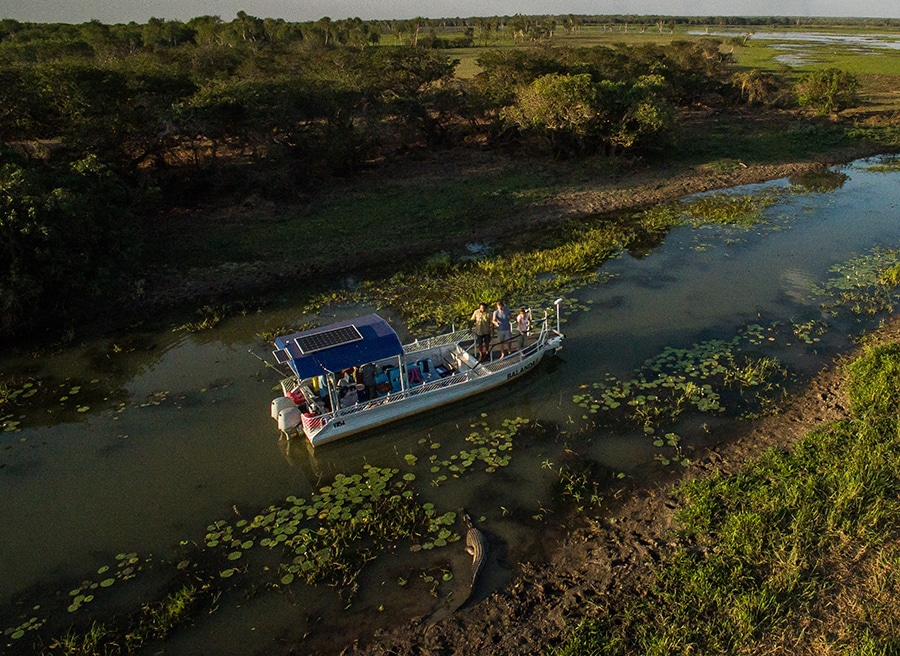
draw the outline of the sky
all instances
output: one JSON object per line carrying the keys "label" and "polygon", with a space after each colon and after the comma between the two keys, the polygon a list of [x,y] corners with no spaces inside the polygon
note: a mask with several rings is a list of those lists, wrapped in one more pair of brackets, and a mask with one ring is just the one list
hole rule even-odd
{"label": "sky", "polygon": [[239,10],[260,18],[281,18],[293,22],[316,20],[326,16],[334,20],[355,17],[366,19],[405,19],[419,16],[431,18],[528,14],[580,14],[584,15],[621,14],[685,16],[696,15],[729,16],[840,16],[900,18],[900,2],[896,0],[781,0],[777,3],[770,0],[495,0],[488,2],[481,0],[0,0],[0,17],[32,22],[80,23],[96,19],[104,23],[146,22],[151,17],[184,21],[199,15],[216,15],[229,22]]}

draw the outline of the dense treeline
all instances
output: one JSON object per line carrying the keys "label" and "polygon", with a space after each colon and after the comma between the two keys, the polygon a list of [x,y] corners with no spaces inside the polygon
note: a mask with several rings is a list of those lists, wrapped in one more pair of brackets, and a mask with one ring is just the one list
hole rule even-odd
{"label": "dense treeline", "polygon": [[[207,15],[185,22],[152,19],[146,24],[31,24],[0,20],[0,206],[0,335],[15,334],[35,325],[78,320],[77,313],[118,292],[114,287],[142,264],[133,219],[154,209],[244,190],[284,197],[323,176],[342,175],[421,147],[477,145],[546,153],[557,157],[658,148],[671,136],[677,108],[714,95],[722,102],[770,101],[780,88],[773,76],[738,77],[716,40],[676,41],[670,46],[486,49],[477,61],[482,72],[470,81],[454,77],[455,64],[432,38],[433,21],[320,21],[298,24],[240,14],[230,23]],[[468,44],[503,25],[509,34],[547,24],[544,19],[470,20],[462,39]]]}

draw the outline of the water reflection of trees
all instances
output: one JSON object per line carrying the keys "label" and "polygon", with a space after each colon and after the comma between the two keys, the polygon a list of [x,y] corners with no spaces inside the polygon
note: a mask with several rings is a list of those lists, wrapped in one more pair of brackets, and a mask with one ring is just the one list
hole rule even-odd
{"label": "water reflection of trees", "polygon": [[826,169],[798,174],[789,177],[789,181],[793,186],[801,187],[804,191],[812,193],[821,193],[833,191],[840,189],[849,180],[849,176],[842,172]]}

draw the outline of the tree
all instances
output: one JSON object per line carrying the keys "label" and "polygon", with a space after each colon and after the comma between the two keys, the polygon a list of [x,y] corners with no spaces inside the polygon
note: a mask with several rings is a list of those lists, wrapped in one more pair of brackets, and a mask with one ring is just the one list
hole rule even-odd
{"label": "tree", "polygon": [[618,112],[614,113],[615,124],[608,139],[611,151],[614,152],[619,149],[628,149],[651,140],[658,142],[669,134],[674,124],[674,109],[668,99],[668,92],[666,80],[661,75],[648,75],[640,77],[632,84],[618,90],[617,94],[623,99]]}
{"label": "tree", "polygon": [[795,92],[798,102],[801,106],[810,108],[816,115],[823,115],[836,113],[858,104],[858,79],[851,73],[843,71],[837,68],[832,67],[808,73],[795,85]]}
{"label": "tree", "polygon": [[520,89],[515,104],[507,109],[504,114],[507,121],[528,132],[539,135],[546,139],[552,151],[559,155],[581,152],[591,147],[598,132],[600,108],[597,103],[597,91],[589,74],[567,75],[553,73],[538,78],[532,83]]}
{"label": "tree", "polygon": [[152,48],[163,46],[173,47],[185,42],[193,40],[194,32],[184,24],[177,21],[166,21],[162,19],[151,17],[143,29],[142,35],[143,39],[143,44],[145,47]]}
{"label": "tree", "polygon": [[476,61],[481,70],[474,79],[474,87],[478,94],[495,106],[500,107],[513,103],[517,92],[521,86],[530,84],[540,76],[555,73],[564,74],[568,68],[558,59],[545,50],[517,49],[490,50],[479,56]]}
{"label": "tree", "polygon": [[76,161],[61,170],[21,162],[9,152],[0,152],[0,335],[15,335],[42,323],[59,327],[62,322],[91,311],[93,304],[114,289],[137,257],[136,229],[131,223],[125,190],[117,178],[93,156]]}
{"label": "tree", "polygon": [[619,150],[632,148],[651,139],[659,139],[672,128],[674,112],[667,96],[667,84],[660,75],[642,76],[633,82],[602,80],[596,84],[589,73],[563,75],[554,73],[540,77],[531,84],[520,89],[515,103],[504,111],[505,120],[525,133],[540,137],[556,155],[589,154],[603,147],[614,153]]}
{"label": "tree", "polygon": [[221,44],[222,39],[221,35],[223,23],[219,16],[204,15],[193,18],[186,25],[194,31],[194,41],[199,46],[207,46],[215,44]]}

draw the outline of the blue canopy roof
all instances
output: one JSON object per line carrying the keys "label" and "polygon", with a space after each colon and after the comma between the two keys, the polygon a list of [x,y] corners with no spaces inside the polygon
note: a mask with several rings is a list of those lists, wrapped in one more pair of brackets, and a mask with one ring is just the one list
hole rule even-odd
{"label": "blue canopy roof", "polygon": [[273,353],[279,362],[287,363],[301,380],[333,372],[337,372],[367,363],[398,356],[403,352],[402,344],[391,326],[378,315],[371,314],[322,327],[275,338],[275,346],[279,349]]}

